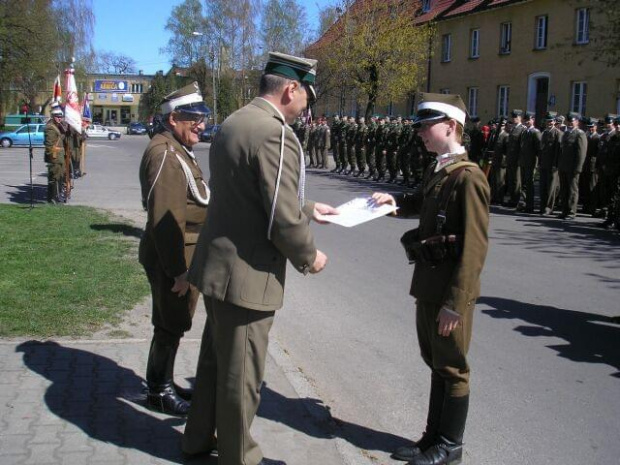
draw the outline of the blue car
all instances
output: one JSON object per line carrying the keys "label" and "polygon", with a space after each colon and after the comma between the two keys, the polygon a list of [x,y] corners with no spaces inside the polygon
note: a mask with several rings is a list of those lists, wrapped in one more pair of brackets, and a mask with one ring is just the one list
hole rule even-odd
{"label": "blue car", "polygon": [[45,124],[29,124],[27,125],[23,125],[19,127],[14,131],[6,132],[0,132],[0,146],[4,148],[8,148],[12,146],[29,146],[30,142],[31,142],[33,146],[44,146],[44,136]]}

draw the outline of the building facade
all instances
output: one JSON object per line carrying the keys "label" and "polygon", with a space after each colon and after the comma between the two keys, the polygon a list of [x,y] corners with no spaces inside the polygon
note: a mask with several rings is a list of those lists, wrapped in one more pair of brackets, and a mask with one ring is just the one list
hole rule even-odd
{"label": "building facade", "polygon": [[599,23],[604,19],[593,17],[592,1],[562,0],[497,0],[487,1],[471,0],[467,2],[453,2],[455,7],[442,13],[438,18],[431,65],[430,88],[432,92],[456,93],[462,96],[471,115],[486,120],[496,116],[508,115],[511,109],[517,108],[536,113],[539,122],[547,111],[567,112],[572,111],[591,116],[602,116],[607,113],[617,113],[620,109],[620,71],[593,59],[594,51],[590,33],[593,22]]}
{"label": "building facade", "polygon": [[142,94],[147,92],[154,76],[141,74],[88,74],[87,79],[87,87],[89,91],[89,98],[93,121],[112,126],[126,125],[139,119],[139,107]]}
{"label": "building facade", "polygon": [[[509,113],[511,109],[517,108],[536,113],[539,121],[548,110],[563,113],[573,110],[588,116],[600,117],[608,113],[620,113],[620,70],[595,59],[596,45],[592,39],[593,25],[601,26],[606,19],[597,15],[594,0],[407,0],[414,4],[412,19],[415,24],[434,23],[437,31],[430,47],[427,78],[419,89],[412,89],[409,95],[419,91],[460,94],[467,105],[470,115],[486,120]],[[315,113],[335,113],[358,114],[365,102],[359,100],[354,89],[346,88],[344,83],[336,93],[344,97],[328,94],[316,104]],[[395,102],[376,108],[376,112],[408,115],[415,106],[411,96],[401,102]],[[329,44],[325,39],[329,32],[314,45]]]}

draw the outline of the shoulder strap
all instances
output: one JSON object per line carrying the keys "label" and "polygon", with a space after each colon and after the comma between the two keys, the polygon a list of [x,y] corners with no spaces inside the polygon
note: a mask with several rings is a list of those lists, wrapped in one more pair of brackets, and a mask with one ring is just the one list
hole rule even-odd
{"label": "shoulder strap", "polygon": [[466,168],[475,166],[479,168],[478,165],[472,162],[464,161],[456,164],[454,169],[446,176],[446,179],[441,187],[442,191],[442,196],[439,211],[438,209],[436,228],[438,236],[439,235],[443,234],[443,227],[446,221],[446,212],[449,201],[456,185],[456,182],[459,176]]}

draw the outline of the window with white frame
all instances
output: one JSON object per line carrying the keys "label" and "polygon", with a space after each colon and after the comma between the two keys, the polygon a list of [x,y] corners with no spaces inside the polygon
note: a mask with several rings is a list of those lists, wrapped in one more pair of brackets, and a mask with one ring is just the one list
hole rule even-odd
{"label": "window with white frame", "polygon": [[509,96],[510,90],[509,86],[498,86],[497,107],[497,116],[504,116],[508,115],[509,101]]}
{"label": "window with white frame", "polygon": [[584,44],[589,43],[589,21],[590,13],[588,8],[581,8],[576,10],[576,33],[575,40],[577,44]]}
{"label": "window with white frame", "polygon": [[500,54],[509,54],[511,51],[512,24],[509,22],[500,24]]}
{"label": "window with white frame", "polygon": [[579,113],[585,116],[586,110],[587,87],[587,83],[582,81],[583,82],[573,82],[572,88],[571,105],[571,111]]}
{"label": "window with white frame", "polygon": [[470,58],[479,58],[480,38],[480,29],[472,29],[470,35]]}
{"label": "window with white frame", "polygon": [[545,16],[538,16],[536,19],[535,42],[535,49],[540,50],[547,48],[547,32],[548,16],[544,15]]}
{"label": "window with white frame", "polygon": [[423,0],[422,5],[422,12],[425,13],[429,11],[430,11],[430,6],[431,0]]}
{"label": "window with white frame", "polygon": [[470,117],[474,117],[478,116],[478,87],[468,87],[468,112]]}
{"label": "window with white frame", "polygon": [[141,83],[132,83],[132,88],[131,92],[134,93],[143,93],[143,84]]}
{"label": "window with white frame", "polygon": [[444,62],[449,62],[451,59],[451,34],[446,34],[442,36],[442,50],[441,61]]}

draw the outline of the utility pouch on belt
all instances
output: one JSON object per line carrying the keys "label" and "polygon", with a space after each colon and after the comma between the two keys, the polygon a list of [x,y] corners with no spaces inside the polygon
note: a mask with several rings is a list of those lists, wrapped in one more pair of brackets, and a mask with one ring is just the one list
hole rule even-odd
{"label": "utility pouch on belt", "polygon": [[435,266],[447,260],[458,260],[462,254],[463,244],[463,237],[458,235],[444,233],[444,227],[447,219],[446,216],[447,205],[454,189],[457,177],[467,166],[463,166],[454,170],[447,178],[443,197],[444,201],[439,209],[436,220],[436,235],[420,240],[419,229],[417,228],[408,231],[401,237],[400,241],[404,248],[410,264],[416,263],[423,263]]}

